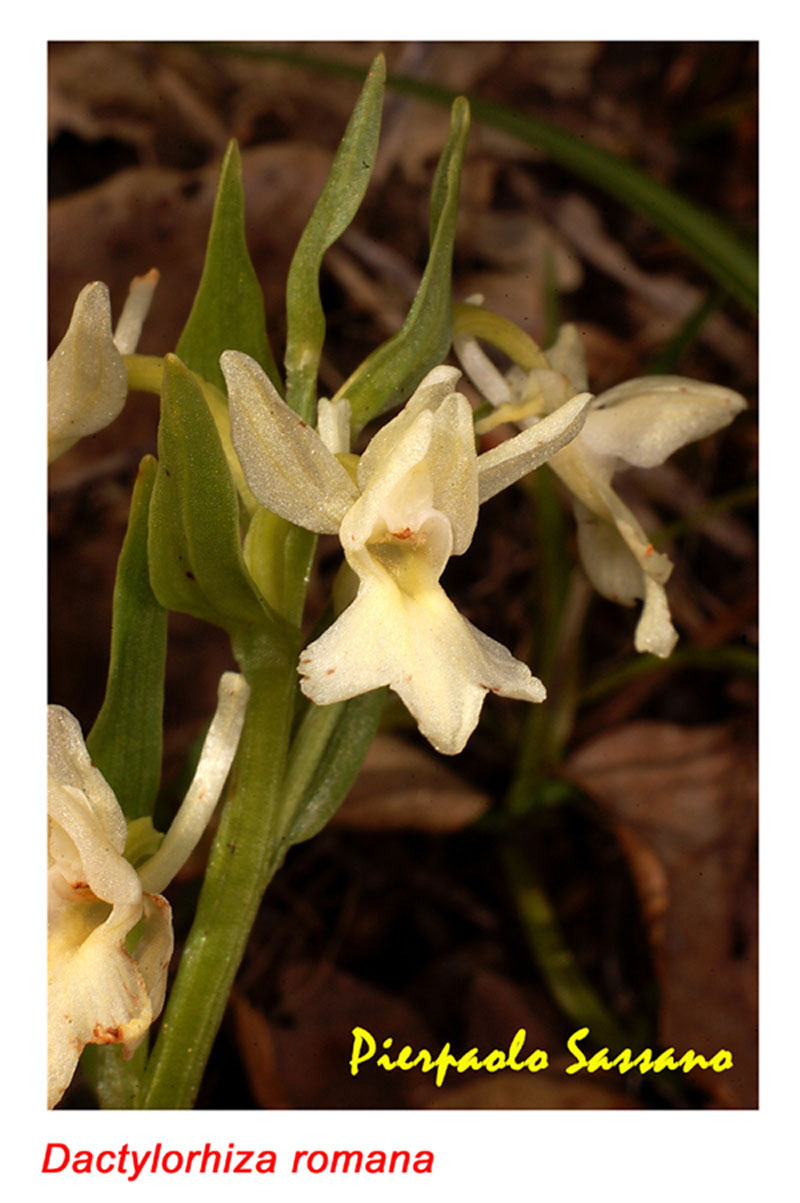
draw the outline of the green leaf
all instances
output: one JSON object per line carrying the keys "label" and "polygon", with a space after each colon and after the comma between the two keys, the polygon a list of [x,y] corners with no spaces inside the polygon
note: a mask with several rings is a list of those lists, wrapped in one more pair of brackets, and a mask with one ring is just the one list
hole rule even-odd
{"label": "green leaf", "polygon": [[222,163],[203,272],[189,317],[177,345],[177,353],[186,365],[225,392],[225,383],[219,365],[219,357],[224,350],[233,349],[247,353],[261,365],[279,392],[282,386],[266,331],[262,292],[249,256],[245,234],[241,160],[236,142],[231,140]]}
{"label": "green leaf", "polygon": [[157,470],[156,459],[147,455],[141,462],[132,498],[127,531],[117,566],[114,594],[109,671],[104,701],[87,741],[88,752],[114,791],[128,820],[152,814],[161,775],[164,672],[166,649],[166,611],[157,600],[150,585],[147,557],[148,510]]}
{"label": "green leaf", "polygon": [[158,471],[151,504],[148,546],[152,586],[157,597],[167,609],[180,611],[225,628],[231,633],[248,624],[266,625],[279,640],[285,625],[260,596],[244,564],[240,543],[237,496],[217,431],[198,380],[175,355],[168,355],[164,361],[161,416],[158,435]]}
{"label": "green leaf", "polygon": [[285,361],[287,372],[287,402],[307,421],[314,422],[318,365],[325,334],[325,320],[319,292],[319,273],[324,253],[350,224],[364,196],[377,153],[385,73],[384,57],[380,54],[373,62],[335,157],[325,185],[302,235],[292,260],[287,282],[287,339]]}
{"label": "green leaf", "polygon": [[306,586],[316,548],[316,536],[260,506],[252,517],[244,543],[243,552],[246,566],[262,595],[276,612],[298,629],[302,623]]}
{"label": "green leaf", "polygon": [[[610,194],[674,239],[690,257],[746,306],[755,312],[758,299],[758,264],[756,252],[735,233],[726,222],[663,185],[632,164],[556,126],[476,96],[468,97],[474,117],[544,151],[555,161]],[[359,68],[351,64],[322,59],[292,51],[221,44],[214,47],[220,51],[282,61],[347,78],[359,73]],[[386,86],[391,90],[413,96],[442,108],[451,105],[455,96],[454,91],[434,83],[403,76],[389,76]]]}
{"label": "green leaf", "polygon": [[284,794],[283,813],[287,822],[286,847],[309,839],[320,831],[339,807],[355,781],[377,729],[388,690],[380,689],[342,702],[326,706],[309,705],[291,747],[283,789]]}
{"label": "green leaf", "polygon": [[452,339],[452,301],[451,278],[453,247],[457,223],[460,180],[470,120],[468,103],[459,97],[453,104],[449,136],[439,161],[431,192],[431,247],[427,264],[412,306],[400,331],[369,355],[337,392],[337,397],[346,396],[350,402],[353,428],[357,431],[376,415],[406,399],[430,370],[446,358]]}

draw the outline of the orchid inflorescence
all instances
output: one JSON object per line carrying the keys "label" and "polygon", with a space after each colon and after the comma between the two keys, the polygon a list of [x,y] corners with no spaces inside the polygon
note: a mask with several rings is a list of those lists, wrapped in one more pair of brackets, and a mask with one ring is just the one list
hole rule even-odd
{"label": "orchid inflorescence", "polygon": [[194,778],[181,807],[164,839],[156,838],[157,849],[136,867],[131,863],[133,824],[129,827],[112,789],[91,761],[78,722],[64,707],[48,707],[48,1105],[55,1106],[72,1078],[80,1053],[87,1044],[119,1043],[131,1055],[161,1011],[166,993],[167,970],[173,947],[171,909],[161,893],[194,850],[219,799],[238,745],[249,690],[241,675],[226,672],[219,683],[219,705],[205,740]]}
{"label": "orchid inflorescence", "polygon": [[[547,463],[572,495],[581,563],[598,593],[624,604],[644,601],[635,636],[635,649],[666,658],[677,640],[664,589],[672,564],[652,543],[611,482],[620,467],[659,465],[679,447],[723,428],[746,404],[729,389],[672,376],[645,376],[592,396],[578,330],[565,324],[548,352],[529,342],[530,355],[503,376],[478,344],[494,327],[476,301],[458,307],[452,346],[466,374],[496,412],[477,423],[469,400],[459,389],[460,369],[443,362],[453,328],[448,300],[435,360],[408,366],[406,346],[398,341],[396,378],[384,397],[369,395],[370,381],[392,373],[392,355],[352,378],[335,399],[295,401],[316,351],[287,355],[289,385],[284,396],[269,362],[234,346],[216,348],[227,393],[174,355],[148,365],[164,404],[158,463],[145,464],[152,494],[145,548],[156,609],[182,609],[226,628],[243,674],[225,674],[192,786],[162,843],[148,820],[125,814],[102,770],[93,764],[76,719],[60,706],[49,708],[49,860],[50,1106],[60,1100],[86,1044],[119,1044],[130,1057],[163,1007],[173,940],[169,905],[161,893],[192,851],[211,817],[242,740],[241,804],[265,815],[264,851],[254,852],[250,891],[264,889],[264,864],[277,865],[289,844],[310,835],[341,800],[359,765],[380,712],[380,696],[369,723],[359,720],[368,737],[336,784],[316,788],[354,701],[388,686],[403,701],[425,739],[440,753],[459,754],[477,725],[486,693],[542,704],[546,689],[528,666],[458,613],[439,581],[450,558],[468,551],[483,503]],[[119,416],[136,369],[133,355],[159,274],[153,271],[135,281],[114,333],[108,291],[102,283],[88,284],[78,297],[68,331],[49,362],[49,459],[54,459]],[[306,570],[291,531],[313,534],[337,535],[345,557],[326,628],[303,647],[286,617],[285,576],[302,600]],[[255,796],[267,772],[246,773],[274,738],[276,764],[287,765],[284,789],[275,775],[269,804]],[[255,722],[243,736],[248,697],[254,714],[272,689],[290,715],[272,731]],[[407,400],[355,455],[352,433],[392,405],[399,390]],[[519,431],[486,451],[475,448],[482,432],[510,421]],[[310,705],[292,736],[292,698],[297,684]],[[463,128],[443,159],[448,172],[463,149],[466,124]],[[452,245],[454,209],[441,209]],[[151,839],[142,855],[142,823]],[[316,756],[306,771],[298,755]],[[207,511],[211,488],[219,511]],[[166,466],[179,443],[181,460]]]}

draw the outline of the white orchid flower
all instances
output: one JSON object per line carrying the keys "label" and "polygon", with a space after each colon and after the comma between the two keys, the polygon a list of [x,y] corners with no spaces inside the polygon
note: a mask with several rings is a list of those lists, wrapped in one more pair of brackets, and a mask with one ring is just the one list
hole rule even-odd
{"label": "white orchid flower", "polygon": [[112,333],[109,288],[102,282],[87,283],[77,298],[68,330],[48,362],[48,459],[51,463],[83,437],[95,433],[111,423],[120,413],[127,397],[128,381],[123,356],[134,353],[158,278],[158,272],[154,269],[133,280],[115,332]]}
{"label": "white orchid flower", "polygon": [[463,553],[471,543],[481,503],[541,464],[578,433],[590,396],[575,397],[535,428],[481,456],[476,455],[471,405],[455,388],[460,372],[444,365],[430,371],[400,413],[374,436],[351,477],[339,458],[349,461],[348,402],[320,402],[320,434],[308,426],[283,402],[258,364],[242,353],[227,350],[220,358],[229,393],[232,440],[251,491],[262,505],[298,525],[317,532],[338,533],[348,563],[358,577],[358,594],[335,623],[300,655],[302,691],[318,705],[332,704],[388,684],[401,698],[434,748],[449,755],[461,751],[475,726],[487,691],[539,703],[546,695],[542,684],[502,646],[479,631],[458,613],[438,582],[450,556]]}
{"label": "white orchid flower", "polygon": [[[634,639],[636,650],[669,657],[678,637],[672,623],[664,586],[673,568],[668,556],[656,552],[638,521],[611,486],[614,473],[621,468],[658,466],[679,448],[727,426],[747,404],[743,396],[729,389],[681,377],[664,375],[636,378],[597,395],[578,436],[548,462],[573,493],[581,561],[595,589],[608,599],[627,605],[644,602]],[[510,419],[532,430],[569,398],[587,388],[586,364],[580,334],[573,325],[563,325],[554,346],[542,355],[542,366],[528,372],[516,367],[505,378],[484,354],[475,338],[457,334],[454,347],[469,377],[497,410],[486,426]]]}
{"label": "white orchid flower", "polygon": [[173,947],[171,908],[160,894],[195,847],[217,803],[237,747],[249,691],[243,677],[227,672],[220,680],[218,707],[207,734],[193,782],[159,850],[137,870],[124,855],[128,833],[125,817],[110,786],[91,761],[77,720],[64,707],[48,707],[48,1107],[57,1104],[72,1079],[79,1056],[87,1044],[121,1043],[126,1055],[131,1055],[164,1005],[168,965]]}

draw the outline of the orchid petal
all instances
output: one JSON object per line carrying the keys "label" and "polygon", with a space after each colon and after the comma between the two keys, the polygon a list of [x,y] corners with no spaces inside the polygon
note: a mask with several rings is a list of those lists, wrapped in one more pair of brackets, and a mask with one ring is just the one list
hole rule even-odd
{"label": "orchid petal", "polygon": [[430,447],[434,424],[433,414],[426,410],[418,415],[412,424],[405,426],[391,456],[364,474],[362,470],[363,456],[358,473],[363,492],[344,517],[338,534],[346,555],[361,548],[373,537],[383,540],[386,535],[396,534],[400,539],[423,523],[433,506],[433,484],[424,462]]}
{"label": "orchid petal", "polygon": [[506,378],[491,361],[481,347],[477,339],[473,335],[456,334],[453,341],[454,350],[468,377],[485,398],[496,408],[509,403],[512,398],[512,391]]}
{"label": "orchid petal", "polygon": [[149,311],[155,289],[159,280],[159,274],[156,269],[152,269],[142,277],[135,277],[129,287],[129,292],[114,333],[114,343],[121,355],[130,355],[136,350],[145,319]]}
{"label": "orchid petal", "polygon": [[221,355],[220,363],[228,386],[232,441],[242,465],[248,485],[262,505],[299,526],[321,533],[336,533],[344,515],[358,496],[358,491],[345,470],[317,433],[281,399],[268,377],[253,359],[241,352],[227,351]]}
{"label": "orchid petal", "polygon": [[651,541],[630,509],[609,485],[606,491],[607,504],[618,531],[646,575],[656,581],[664,584],[672,573],[673,565],[668,556],[656,551]]}
{"label": "orchid petal", "polygon": [[640,619],[635,632],[634,643],[636,650],[640,652],[649,652],[661,658],[669,657],[678,639],[678,635],[672,624],[666,593],[662,584],[646,575],[644,605]]}
{"label": "orchid petal", "polygon": [[432,507],[446,515],[453,529],[453,555],[462,554],[471,543],[477,522],[479,505],[478,476],[472,410],[466,398],[457,393],[452,393],[444,399],[435,412],[428,463],[433,485]]}
{"label": "orchid petal", "polygon": [[600,456],[591,450],[582,435],[555,456],[550,463],[551,468],[564,482],[578,501],[604,521],[613,524],[645,573],[662,583],[667,580],[672,570],[672,563],[666,555],[656,552],[649,538],[633,513],[613,489],[611,482],[613,464],[608,458]]}
{"label": "orchid petal", "polygon": [[[50,792],[58,795],[58,787],[67,787],[72,793],[79,792],[82,796],[81,805],[88,813],[83,822],[94,819],[98,830],[102,831],[114,851],[122,854],[127,836],[126,823],[114,793],[99,770],[92,764],[78,721],[70,712],[61,706],[51,705],[48,709],[48,775]],[[75,806],[70,796],[66,801],[66,807]]]}
{"label": "orchid petal", "polygon": [[576,326],[571,323],[566,323],[560,327],[555,343],[546,351],[546,357],[552,369],[567,378],[573,392],[588,391],[588,376],[583,342]]}
{"label": "orchid petal", "polygon": [[305,650],[300,659],[301,690],[315,702],[324,706],[388,684],[399,695],[418,723],[420,731],[439,752],[452,755],[460,752],[477,724],[484,697],[488,691],[539,702],[545,697],[544,687],[521,662],[462,618],[439,586],[421,590],[412,595],[377,577],[363,579],[357,598],[324,635]]}
{"label": "orchid petal", "polygon": [[83,437],[95,433],[111,423],[120,413],[127,397],[128,381],[125,365],[112,336],[110,299],[108,287],[99,281],[85,286],[76,300],[69,328],[48,362],[48,456],[50,463]]}
{"label": "orchid petal", "polygon": [[[92,808],[90,801],[82,790],[68,785],[62,785],[50,780],[48,784],[48,813],[50,820],[62,834],[60,845],[50,845],[61,853],[57,862],[51,865],[50,876],[58,869],[68,886],[76,888],[88,887],[96,898],[108,903],[138,906],[141,902],[142,889],[139,879],[133,867],[122,855],[112,834],[105,827]],[[75,855],[65,857],[61,851],[65,846],[64,835],[71,843]]]}
{"label": "orchid petal", "polygon": [[578,524],[578,543],[581,561],[594,588],[604,597],[623,605],[633,605],[637,599],[643,599],[644,605],[635,633],[634,643],[637,651],[648,652],[666,659],[671,653],[679,637],[673,626],[663,583],[644,571],[616,527],[605,521],[577,501],[574,508]]}
{"label": "orchid petal", "polygon": [[436,410],[446,397],[453,393],[461,374],[457,368],[446,365],[439,365],[427,374],[400,412],[373,436],[360,460],[358,476],[359,487],[363,490],[371,477],[381,472],[393,457],[395,448],[400,444],[409,429],[423,412]]}
{"label": "orchid petal", "polygon": [[573,504],[577,523],[578,548],[582,564],[593,587],[604,597],[619,604],[630,606],[644,597],[644,575],[640,565],[614,525],[605,520],[576,500]]}
{"label": "orchid petal", "polygon": [[[171,906],[165,898],[157,894],[145,893],[143,899],[143,915],[139,939],[131,954],[139,969],[150,1001],[153,1017],[157,1018],[163,1008],[166,992],[168,969],[174,946]],[[128,1051],[133,1051],[129,1044]]]}
{"label": "orchid petal", "polygon": [[478,457],[479,497],[481,504],[541,465],[568,443],[581,431],[592,399],[591,394],[583,393],[572,398],[546,417],[517,435]]}
{"label": "orchid petal", "polygon": [[598,454],[617,457],[634,466],[647,468],[661,464],[680,447],[707,436],[728,425],[748,404],[741,395],[729,389],[676,376],[654,376],[630,380],[603,393],[597,398],[596,407],[587,418],[581,437]]}
{"label": "orchid petal", "polygon": [[334,401],[321,397],[318,403],[317,427],[320,438],[331,453],[337,456],[350,453],[350,427],[351,409],[349,401],[344,397]]}
{"label": "orchid petal", "polygon": [[520,410],[520,418],[518,424],[522,427],[530,426],[544,415],[551,414],[567,401],[576,395],[576,390],[564,374],[550,369],[535,369],[528,372],[514,365],[509,371],[507,379]]}
{"label": "orchid petal", "polygon": [[124,948],[125,938],[141,916],[141,906],[115,906],[108,918],[102,919],[108,907],[95,899],[75,897],[68,903],[65,899],[48,920],[48,1106],[54,1106],[68,1086],[83,1048],[90,1043],[121,1043],[127,1047],[145,1034],[154,1017],[153,1006],[143,977],[137,965]]}
{"label": "orchid petal", "polygon": [[219,800],[238,746],[250,690],[243,676],[229,672],[222,674],[218,688],[218,705],[204,741],[195,774],[181,806],[157,852],[139,870],[139,878],[147,893],[156,894],[165,889],[197,845]]}

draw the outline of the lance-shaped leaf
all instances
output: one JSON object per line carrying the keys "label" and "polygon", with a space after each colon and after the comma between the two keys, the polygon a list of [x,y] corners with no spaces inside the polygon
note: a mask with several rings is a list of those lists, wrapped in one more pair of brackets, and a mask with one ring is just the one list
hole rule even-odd
{"label": "lance-shaped leaf", "polygon": [[313,422],[318,364],[325,334],[325,320],[319,292],[319,271],[324,253],[350,224],[364,196],[377,152],[385,74],[384,58],[380,54],[373,62],[335,157],[325,185],[302,235],[292,260],[287,282],[286,304],[287,314],[287,339],[285,361],[287,372],[287,402],[304,419]]}
{"label": "lance-shaped leaf", "polygon": [[230,632],[251,624],[267,625],[280,639],[282,623],[258,593],[244,565],[240,544],[237,497],[216,428],[197,379],[175,356],[168,355],[164,362],[161,416],[158,439],[159,466],[151,504],[148,546],[152,586],[159,601],[168,609],[184,612],[224,628]]}
{"label": "lance-shaped leaf", "polygon": [[244,202],[240,153],[236,141],[231,141],[223,159],[202,275],[190,314],[177,346],[177,353],[186,365],[224,391],[224,383],[219,366],[219,357],[225,349],[236,349],[247,353],[262,366],[276,387],[280,387],[280,378],[267,336],[262,292],[249,256],[245,237]]}
{"label": "lance-shaped leaf", "polygon": [[[757,310],[758,268],[755,250],[715,214],[696,205],[625,160],[564,129],[525,114],[517,107],[506,107],[474,95],[469,98],[475,118],[540,150],[575,174],[611,194],[675,240],[700,265],[751,310]],[[276,59],[346,78],[354,76],[359,70],[357,65],[324,59],[291,50],[260,47],[249,52],[263,59]],[[424,100],[440,107],[448,107],[454,99],[452,90],[432,81],[392,74],[386,83],[389,89]],[[243,52],[240,44],[225,49],[238,55]]]}
{"label": "lance-shaped leaf", "polygon": [[86,741],[91,757],[115,793],[127,820],[152,814],[161,773],[164,672],[166,649],[166,612],[153,593],[148,572],[147,553],[148,511],[157,469],[155,458],[148,456],[142,460],[133,493],[127,531],[118,563],[114,591],[110,659],[105,697],[99,715]]}
{"label": "lance-shaped leaf", "polygon": [[338,391],[337,397],[346,396],[351,404],[353,430],[359,430],[373,417],[408,397],[428,372],[446,357],[452,338],[451,266],[456,227],[461,173],[469,127],[469,105],[462,97],[453,103],[449,136],[437,167],[431,194],[431,248],[420,286],[401,330],[370,354]]}
{"label": "lance-shaped leaf", "polygon": [[310,839],[324,827],[341,804],[355,781],[377,729],[387,692],[382,688],[330,706],[309,705],[291,747],[285,779],[284,811],[288,825],[285,847]]}

